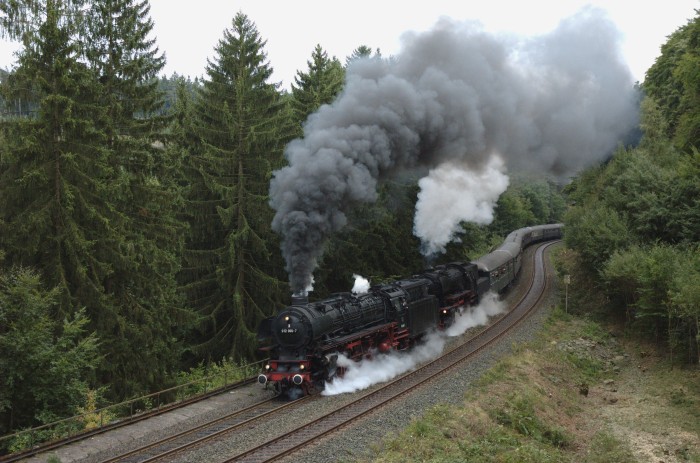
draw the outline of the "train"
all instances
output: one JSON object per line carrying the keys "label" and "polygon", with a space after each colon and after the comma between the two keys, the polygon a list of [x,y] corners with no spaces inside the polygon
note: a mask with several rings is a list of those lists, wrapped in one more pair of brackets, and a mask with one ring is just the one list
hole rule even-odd
{"label": "train", "polygon": [[489,253],[471,262],[454,262],[429,268],[413,276],[373,286],[364,294],[338,293],[320,301],[309,302],[307,296],[292,296],[291,305],[259,323],[257,336],[260,351],[269,357],[258,377],[258,382],[266,387],[272,387],[279,395],[292,399],[322,391],[326,383],[344,372],[337,362],[340,353],[355,360],[371,357],[374,353],[409,349],[415,345],[430,331],[448,328],[465,308],[477,304],[488,291],[503,293],[515,282],[520,271],[523,250],[532,243],[563,238],[563,224],[556,223],[522,228],[510,233],[501,245]]}

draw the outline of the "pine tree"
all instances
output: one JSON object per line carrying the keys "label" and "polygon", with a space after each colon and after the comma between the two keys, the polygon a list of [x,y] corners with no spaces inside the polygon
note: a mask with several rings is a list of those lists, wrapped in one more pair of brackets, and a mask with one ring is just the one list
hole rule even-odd
{"label": "pine tree", "polygon": [[200,140],[186,158],[186,168],[189,175],[188,209],[190,213],[190,229],[182,278],[191,304],[205,320],[200,336],[202,350],[216,359],[227,354],[237,359],[250,358],[256,350],[255,333],[259,321],[273,312],[280,303],[285,287],[276,274],[282,267],[277,256],[278,242],[270,227],[272,212],[266,201],[272,169],[279,166],[282,145],[285,140],[278,127],[283,126],[285,111],[275,84],[268,83],[272,72],[263,49],[265,43],[260,37],[254,24],[243,13],[238,13],[215,48],[216,58],[208,63],[206,76],[194,108],[193,128]]}
{"label": "pine tree", "polygon": [[[296,85],[292,84],[293,101],[292,106],[296,118],[303,123],[309,115],[317,110],[321,105],[331,103],[342,89],[345,73],[338,59],[334,57],[329,59],[327,53],[317,44],[312,54],[311,60],[307,61],[308,71],[304,72],[298,71],[295,80]],[[299,125],[298,136],[302,136],[301,125]]]}

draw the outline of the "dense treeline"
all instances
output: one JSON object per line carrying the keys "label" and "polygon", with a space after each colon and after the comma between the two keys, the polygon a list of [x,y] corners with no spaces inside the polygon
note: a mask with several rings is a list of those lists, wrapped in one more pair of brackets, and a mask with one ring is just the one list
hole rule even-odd
{"label": "dense treeline", "polygon": [[[258,322],[289,300],[289,290],[267,196],[272,172],[284,164],[283,146],[302,133],[303,121],[321,105],[330,103],[342,89],[346,67],[359,58],[382,58],[366,46],[359,46],[343,65],[318,45],[288,93],[271,80],[272,68],[265,55],[265,42],[250,19],[239,12],[217,44],[204,76],[193,81],[179,76],[161,77],[164,59],[150,35],[153,26],[147,0],[44,0],[0,3],[2,34],[25,43],[14,69],[1,75],[0,169],[0,435],[74,414],[90,400],[118,400],[171,386],[182,370],[207,362],[252,360],[256,354],[255,332]],[[418,178],[409,176],[384,183],[378,202],[352,213],[345,231],[332,239],[317,274],[315,297],[350,289],[353,271],[376,281],[409,274],[426,265],[412,231]],[[466,224],[461,243],[450,244],[445,260],[473,258],[485,252],[513,228],[559,220],[565,205],[556,184],[540,179],[516,179],[498,202],[494,224],[484,228]]]}
{"label": "dense treeline", "polygon": [[607,297],[613,310],[623,310],[632,329],[666,344],[672,357],[687,362],[698,362],[698,344],[700,340],[700,154],[698,147],[700,136],[700,14],[670,36],[655,64],[648,70],[643,87],[646,97],[642,107],[642,127],[644,135],[639,146],[634,149],[620,149],[608,163],[584,172],[567,187],[573,206],[566,215],[566,241],[577,253],[583,280],[586,274],[593,277],[581,285],[596,285]]}

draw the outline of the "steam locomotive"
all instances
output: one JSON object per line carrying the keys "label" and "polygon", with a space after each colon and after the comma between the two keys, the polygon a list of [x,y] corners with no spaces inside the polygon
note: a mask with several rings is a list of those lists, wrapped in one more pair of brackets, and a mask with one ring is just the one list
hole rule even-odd
{"label": "steam locomotive", "polygon": [[448,328],[465,307],[476,305],[487,291],[502,292],[516,279],[521,267],[522,251],[532,243],[561,238],[563,224],[548,224],[514,230],[497,249],[471,262],[456,262],[431,268],[411,277],[371,287],[366,294],[339,293],[320,301],[310,303],[306,297],[292,296],[292,305],[279,311],[276,315],[262,321],[258,330],[258,342],[264,346],[259,349],[269,355],[269,360],[258,378],[260,384],[273,386],[279,394],[294,398],[322,390],[326,382],[343,373],[337,362],[339,352],[356,361],[370,356],[375,352],[409,349],[431,330]]}

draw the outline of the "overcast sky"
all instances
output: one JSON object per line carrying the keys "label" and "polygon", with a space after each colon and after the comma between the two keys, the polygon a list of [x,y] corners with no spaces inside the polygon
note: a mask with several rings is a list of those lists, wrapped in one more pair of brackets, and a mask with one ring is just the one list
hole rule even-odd
{"label": "overcast sky", "polygon": [[[408,31],[420,32],[430,29],[442,15],[458,20],[475,20],[481,22],[487,31],[525,36],[539,35],[554,29],[560,20],[573,14],[589,3],[605,9],[622,34],[622,49],[635,80],[643,81],[645,71],[652,65],[668,35],[695,16],[695,9],[700,8],[700,0],[433,0],[415,2],[379,0],[355,0],[347,2],[334,2],[330,0],[196,0],[151,0],[151,15],[155,24],[154,31],[159,48],[166,53],[167,62],[164,73],[170,76],[173,72],[192,77],[204,75],[207,58],[213,58],[214,48],[238,11],[244,12],[255,24],[262,38],[267,41],[265,49],[274,71],[273,81],[281,81],[287,89],[298,70],[305,71],[314,47],[319,44],[332,56],[339,58],[342,62],[361,44],[380,49],[385,57],[400,52],[401,34]],[[12,54],[12,47],[3,42],[0,46],[0,67],[11,68],[15,60]]]}

